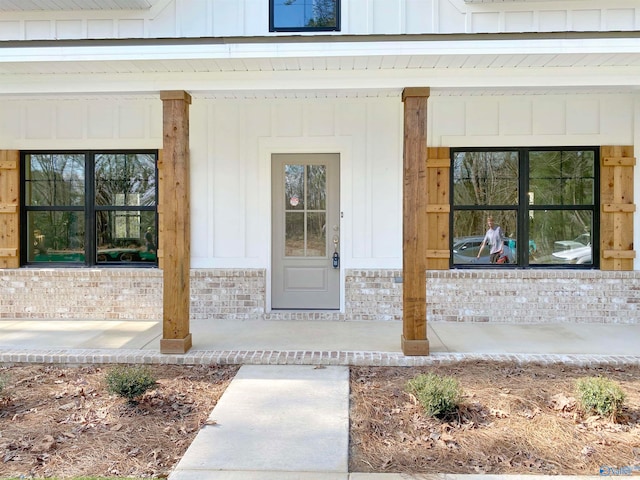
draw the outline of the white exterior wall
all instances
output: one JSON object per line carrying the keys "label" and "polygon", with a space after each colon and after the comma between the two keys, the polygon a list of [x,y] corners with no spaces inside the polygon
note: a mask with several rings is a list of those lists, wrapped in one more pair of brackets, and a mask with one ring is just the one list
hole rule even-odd
{"label": "white exterior wall", "polygon": [[89,149],[158,149],[162,147],[162,105],[159,97],[117,96],[88,97],[84,96],[70,97],[0,98],[0,145],[2,149],[32,150]]}
{"label": "white exterior wall", "polygon": [[192,229],[192,267],[197,268],[264,268],[270,265],[271,208],[270,175],[271,154],[293,152],[316,153],[341,153],[341,210],[343,214],[341,229],[341,256],[343,268],[396,268],[401,265],[402,221],[402,103],[399,97],[361,99],[239,100],[208,100],[195,97],[191,107]]}
{"label": "white exterior wall", "polygon": [[[640,29],[640,7],[636,0],[564,0],[467,3],[463,0],[342,0],[341,31],[335,34],[397,34],[582,31],[631,31]],[[268,0],[158,0],[151,9],[139,11],[101,11],[97,10],[64,12],[0,12],[0,40],[36,40],[49,39],[213,37],[277,35],[268,32]]]}
{"label": "white exterior wall", "polygon": [[[272,153],[303,152],[338,152],[341,156],[341,209],[344,214],[341,227],[342,268],[347,269],[400,269],[402,265],[402,169],[403,105],[399,97],[296,99],[219,99],[195,96],[190,111],[192,242],[192,268],[270,268],[270,158]],[[589,95],[451,96],[432,96],[429,101],[428,137],[430,146],[534,146],[639,145],[640,97],[624,94],[593,94]],[[161,101],[155,97],[123,97],[0,99],[0,145],[5,149],[28,150],[162,148]]]}

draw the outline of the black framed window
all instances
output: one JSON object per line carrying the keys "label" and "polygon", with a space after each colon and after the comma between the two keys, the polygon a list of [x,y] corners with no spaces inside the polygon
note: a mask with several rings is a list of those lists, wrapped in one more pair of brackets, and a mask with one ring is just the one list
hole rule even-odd
{"label": "black framed window", "polygon": [[269,6],[270,24],[269,28],[270,32],[303,31],[340,31],[340,0],[269,0]]}
{"label": "black framed window", "polygon": [[72,152],[23,152],[21,156],[22,174],[22,263],[26,265],[57,264],[62,266],[125,265],[157,265],[157,151],[76,151]]}
{"label": "black framed window", "polygon": [[[595,147],[499,148],[452,149],[452,165],[451,186],[452,196],[451,233],[452,242],[451,267],[495,266],[502,268],[510,266],[525,267],[557,267],[594,268],[598,266],[598,248],[599,200],[598,181],[599,149]],[[489,241],[479,251],[489,227],[488,221],[490,217],[494,224],[492,231],[499,225],[503,239],[501,253],[492,259]]]}

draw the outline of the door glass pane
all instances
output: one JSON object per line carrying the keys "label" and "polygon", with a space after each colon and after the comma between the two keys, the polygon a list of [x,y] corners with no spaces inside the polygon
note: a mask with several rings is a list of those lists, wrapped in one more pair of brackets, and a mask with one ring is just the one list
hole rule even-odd
{"label": "door glass pane", "polygon": [[307,188],[308,210],[326,210],[326,166],[322,165],[309,165],[307,168]]}
{"label": "door glass pane", "polygon": [[[452,251],[454,265],[477,264],[491,264],[491,253],[499,248],[499,244],[496,244],[496,248],[486,243],[482,251],[480,248],[489,228],[488,221],[490,216],[493,221],[493,232],[498,226],[502,232],[502,251],[507,261],[496,263],[498,265],[516,264],[517,260],[517,212],[512,210],[485,211],[481,210],[473,210],[469,211],[455,211],[454,216],[454,237]],[[490,235],[491,240],[496,238]]]}
{"label": "door glass pane", "polygon": [[84,155],[78,154],[33,154],[25,156],[25,201],[27,206],[77,206],[84,205],[85,162]]}
{"label": "door glass pane", "polygon": [[304,235],[305,225],[304,220],[305,216],[304,212],[285,212],[285,256],[304,256],[305,252],[305,240]]}
{"label": "door glass pane", "polygon": [[454,189],[454,205],[518,205],[518,152],[506,151],[504,152],[460,152],[455,155],[453,163]]}
{"label": "door glass pane", "polygon": [[29,237],[27,256],[29,262],[74,262],[83,263],[85,259],[84,251],[85,245],[85,230],[84,213],[77,211],[32,211],[27,213],[27,232]]}
{"label": "door glass pane", "polygon": [[326,256],[326,213],[311,212],[307,214],[307,241],[306,256]]}
{"label": "door glass pane", "polygon": [[595,166],[595,158],[594,151],[532,151],[530,155],[530,202],[541,205],[593,205],[595,180],[594,172]]}
{"label": "door glass pane", "polygon": [[285,210],[304,210],[305,205],[304,198],[304,176],[305,170],[304,165],[285,165]]}
{"label": "door glass pane", "polygon": [[535,251],[530,254],[530,264],[563,264],[588,265],[593,264],[593,249],[591,236],[593,217],[592,211],[580,210],[564,210],[558,211],[548,210],[530,211],[530,238],[535,247]]}

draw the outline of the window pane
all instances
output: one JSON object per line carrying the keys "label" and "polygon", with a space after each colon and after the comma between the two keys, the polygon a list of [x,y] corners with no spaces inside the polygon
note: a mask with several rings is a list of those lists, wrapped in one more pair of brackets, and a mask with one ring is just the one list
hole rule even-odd
{"label": "window pane", "polygon": [[454,189],[454,205],[518,205],[518,177],[519,173],[517,152],[508,152],[460,152],[455,155],[453,163]]}
{"label": "window pane", "polygon": [[157,261],[157,237],[155,227],[155,211],[129,211],[111,210],[96,212],[96,222],[97,254],[96,259],[98,263],[121,262],[138,262],[142,261],[153,262]]}
{"label": "window pane", "polygon": [[149,154],[97,154],[95,158],[95,187],[96,205],[103,206],[152,206],[156,204],[156,160],[155,155]]}
{"label": "window pane", "polygon": [[517,212],[508,210],[492,211],[474,210],[470,211],[455,211],[454,216],[454,237],[452,251],[454,265],[477,264],[490,264],[490,251],[498,249],[490,246],[485,246],[478,256],[485,235],[489,228],[487,221],[490,216],[493,218],[494,228],[500,227],[503,235],[503,243],[502,250],[508,260],[508,264],[513,264],[517,262]]}
{"label": "window pane", "polygon": [[534,211],[530,220],[530,239],[535,245],[535,251],[530,258],[530,264],[567,264],[588,265],[593,263],[593,252],[591,236],[593,221],[593,211],[577,210],[563,210],[561,211]]}
{"label": "window pane", "polygon": [[33,154],[25,156],[25,202],[27,206],[73,206],[84,205],[84,186],[85,180],[84,155],[78,154]]}
{"label": "window pane", "polygon": [[305,225],[304,220],[305,214],[302,212],[286,212],[285,217],[285,256],[304,256],[305,252],[305,240],[304,235]]}
{"label": "window pane", "polygon": [[307,214],[307,241],[306,256],[317,256],[326,257],[326,214],[324,213],[312,212]]}
{"label": "window pane", "polygon": [[276,29],[293,29],[314,28],[331,30],[337,28],[337,0],[273,0],[273,27]]}
{"label": "window pane", "polygon": [[307,168],[307,185],[308,207],[309,210],[326,210],[326,166],[322,165],[309,165]]}
{"label": "window pane", "polygon": [[530,155],[530,195],[533,203],[541,205],[592,205],[594,201],[595,173],[595,157],[593,151],[532,151]]}
{"label": "window pane", "polygon": [[304,177],[305,169],[304,165],[285,165],[285,210],[303,210],[305,205],[304,184]]}
{"label": "window pane", "polygon": [[84,249],[85,245],[84,239],[85,225],[83,212],[69,211],[56,211],[36,212],[32,211],[27,213],[27,232],[29,241],[27,245],[27,261],[32,262],[62,262],[83,263],[85,259]]}

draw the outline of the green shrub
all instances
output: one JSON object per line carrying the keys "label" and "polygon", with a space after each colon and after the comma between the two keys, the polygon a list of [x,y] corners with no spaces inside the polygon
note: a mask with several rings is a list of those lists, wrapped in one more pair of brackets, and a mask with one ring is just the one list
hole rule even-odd
{"label": "green shrub", "polygon": [[602,377],[591,377],[580,379],[576,383],[576,396],[580,405],[585,412],[590,413],[596,413],[601,416],[610,417],[614,419],[620,414],[625,398],[625,394],[618,384],[608,378]]}
{"label": "green shrub", "polygon": [[4,375],[0,375],[0,397],[3,393],[4,389],[6,386],[8,382],[8,377]]}
{"label": "green shrub", "polygon": [[422,406],[427,415],[437,417],[444,417],[456,412],[461,401],[462,395],[462,390],[457,380],[451,377],[443,377],[431,373],[427,374],[421,374],[408,381],[408,390],[415,396]]}
{"label": "green shrub", "polygon": [[109,392],[120,396],[127,399],[132,403],[136,403],[145,392],[156,384],[156,380],[152,373],[144,366],[116,366],[107,374],[106,378],[107,388]]}

